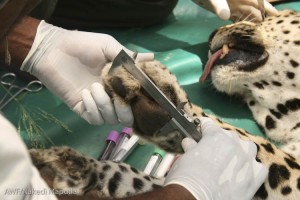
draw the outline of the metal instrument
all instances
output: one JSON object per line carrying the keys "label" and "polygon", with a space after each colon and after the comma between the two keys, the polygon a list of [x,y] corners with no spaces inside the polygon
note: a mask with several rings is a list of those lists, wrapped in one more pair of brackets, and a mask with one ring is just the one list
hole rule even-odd
{"label": "metal instrument", "polygon": [[122,49],[116,57],[113,62],[109,74],[115,69],[122,66],[135,78],[139,81],[141,85],[158,104],[167,110],[171,117],[171,119],[160,129],[159,133],[165,133],[177,130],[180,133],[186,137],[190,137],[197,141],[199,141],[202,135],[200,129],[200,123],[199,119],[193,119],[184,112],[183,108],[186,102],[183,102],[176,107],[174,105],[166,96],[153,82],[135,63],[133,59]]}
{"label": "metal instrument", "polygon": [[[16,85],[16,75],[13,73],[5,73],[5,74],[1,76],[0,81],[1,84],[5,86],[8,86],[7,92],[4,96],[0,101],[0,110],[1,110],[11,101],[24,91],[31,92],[36,92],[40,91],[43,87],[43,84],[39,81],[38,80],[34,80],[30,82],[26,85],[24,86],[20,86]],[[12,90],[14,89],[18,89],[17,90],[16,92],[12,94]],[[11,94],[11,97],[8,97],[9,94]]]}
{"label": "metal instrument", "polygon": [[258,2],[259,9],[261,13],[262,19],[263,22],[266,16],[265,9],[264,0],[257,0]]}

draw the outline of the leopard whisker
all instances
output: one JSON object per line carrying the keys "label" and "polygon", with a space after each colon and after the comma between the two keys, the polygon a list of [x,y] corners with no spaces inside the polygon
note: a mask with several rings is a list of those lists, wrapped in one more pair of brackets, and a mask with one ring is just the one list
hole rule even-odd
{"label": "leopard whisker", "polygon": [[228,90],[231,94],[232,87],[232,84],[233,78],[231,77],[229,81],[229,86]]}
{"label": "leopard whisker", "polygon": [[243,16],[242,15],[238,17],[237,21],[243,21],[241,20]]}
{"label": "leopard whisker", "polygon": [[231,88],[232,84],[231,85],[232,81],[230,80],[229,80],[229,86],[228,91],[231,92],[232,86]]}
{"label": "leopard whisker", "polygon": [[248,18],[251,17],[251,13],[250,13],[241,21],[249,21]]}

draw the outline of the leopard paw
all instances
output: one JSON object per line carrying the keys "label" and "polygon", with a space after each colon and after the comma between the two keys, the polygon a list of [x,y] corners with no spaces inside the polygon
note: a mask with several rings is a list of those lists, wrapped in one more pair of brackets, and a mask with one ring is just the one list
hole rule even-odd
{"label": "leopard paw", "polygon": [[[181,143],[183,136],[176,131],[172,131],[167,133],[160,133],[159,131],[171,118],[168,112],[153,99],[142,87],[138,80],[133,77],[125,68],[119,67],[108,73],[111,65],[107,65],[104,69],[102,75],[104,85],[107,92],[112,98],[113,100],[117,100],[126,104],[130,104],[135,119],[133,126],[135,132],[144,138],[156,144],[167,151],[179,153],[182,152]],[[192,106],[186,94],[178,83],[176,77],[170,73],[170,72],[164,65],[157,61],[138,62],[137,64],[149,77],[174,105],[177,106],[183,102],[189,102],[184,106],[184,110],[193,117]]]}

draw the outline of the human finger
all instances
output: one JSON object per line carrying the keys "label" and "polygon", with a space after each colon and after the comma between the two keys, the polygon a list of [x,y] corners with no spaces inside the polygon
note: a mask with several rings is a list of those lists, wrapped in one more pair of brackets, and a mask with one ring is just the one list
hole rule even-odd
{"label": "human finger", "polygon": [[181,143],[182,147],[185,153],[186,152],[188,151],[197,145],[197,143],[194,139],[190,138],[184,138]]}
{"label": "human finger", "polygon": [[104,122],[104,120],[99,112],[99,111],[95,102],[89,90],[85,89],[82,92],[82,102],[80,102],[80,109],[79,113],[81,117],[91,124],[98,125],[102,125]]}
{"label": "human finger", "polygon": [[249,157],[256,158],[257,154],[257,147],[255,143],[249,140],[246,141],[246,140],[241,139],[239,140],[242,147],[244,151]]}
{"label": "human finger", "polygon": [[114,102],[115,109],[118,119],[118,121],[122,124],[127,127],[132,127],[134,120],[133,114],[130,106],[122,102],[121,102],[117,99],[115,99]]}
{"label": "human finger", "polygon": [[117,116],[113,104],[110,97],[108,96],[103,87],[100,83],[96,82],[91,85],[91,94],[95,102],[97,107],[100,112],[103,119],[104,119],[105,123],[114,125],[119,123],[118,122]]}
{"label": "human finger", "polygon": [[278,10],[270,3],[268,1],[264,1],[264,5],[266,14],[270,16],[274,16],[278,14]]}
{"label": "human finger", "polygon": [[[154,54],[152,53],[141,53],[135,52],[128,49],[124,47],[123,48],[123,49],[128,55],[137,61],[152,61],[154,58]],[[134,57],[136,53],[137,53],[136,57],[134,58]]]}
{"label": "human finger", "polygon": [[[131,57],[135,56],[134,55],[134,52],[128,49],[121,44],[114,38],[110,36],[108,36],[108,39],[107,46],[104,50],[104,54],[109,61],[113,61],[118,54],[122,49]],[[152,53],[138,53],[136,60],[139,61],[150,61],[154,59],[154,54]]]}
{"label": "human finger", "polygon": [[211,119],[207,117],[201,117],[200,119],[201,125],[201,129],[203,136],[207,134],[211,134],[223,132],[224,130],[220,127]]}
{"label": "human finger", "polygon": [[226,0],[217,1],[211,0],[211,3],[213,6],[215,14],[221,19],[224,20],[228,20],[230,18],[231,14],[230,9]]}
{"label": "human finger", "polygon": [[233,11],[230,18],[233,22],[244,21],[242,20],[254,21],[258,22],[262,21],[262,15],[260,10],[254,7],[247,5],[241,5],[238,10],[237,9],[234,13]]}
{"label": "human finger", "polygon": [[255,176],[254,180],[254,184],[257,189],[264,183],[268,175],[269,170],[267,166],[263,165],[263,164],[258,162],[254,159],[253,158],[252,164],[254,172],[254,176]]}
{"label": "human finger", "polygon": [[154,60],[154,53],[138,53],[136,60],[137,61],[150,61]]}
{"label": "human finger", "polygon": [[237,141],[240,140],[240,139],[237,133],[235,133],[235,132],[223,129],[224,133],[225,134],[229,137]]}

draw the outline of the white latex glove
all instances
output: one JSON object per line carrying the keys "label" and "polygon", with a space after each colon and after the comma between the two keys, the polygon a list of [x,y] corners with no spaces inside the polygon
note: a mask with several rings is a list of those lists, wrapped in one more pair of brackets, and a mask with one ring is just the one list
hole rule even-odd
{"label": "white latex glove", "polygon": [[53,195],[52,191],[41,177],[37,170],[33,165],[30,159],[27,149],[25,145],[18,134],[14,126],[0,114],[0,158],[1,162],[0,169],[0,199],[11,200],[22,200],[26,199],[39,200],[56,200],[57,198]]}
{"label": "white latex glove", "polygon": [[[35,39],[32,47],[29,53],[23,63],[21,69],[31,73],[35,76],[52,92],[60,98],[74,111],[91,124],[95,124],[100,125],[104,123],[113,124],[120,122],[128,127],[133,124],[133,116],[130,106],[121,104],[120,102],[112,102],[101,84],[101,71],[106,64],[114,59],[121,49],[124,49],[129,55],[133,55],[133,52],[128,50],[112,37],[106,34],[77,31],[71,31],[50,25],[42,21],[38,27]],[[138,54],[137,60],[153,60],[153,53]]]}
{"label": "white latex glove", "polygon": [[[235,22],[244,20],[251,21],[258,21],[258,22],[262,21],[262,15],[260,11],[260,7],[258,3],[258,0],[193,0],[193,3],[194,2],[200,6],[214,13],[221,19],[226,20],[230,19]],[[277,14],[277,10],[266,0],[264,0],[265,14],[270,15],[275,15]]]}
{"label": "white latex glove", "polygon": [[165,185],[178,184],[184,187],[192,193],[196,199],[203,200],[250,200],[265,180],[269,170],[263,165],[255,160],[257,152],[257,147],[253,142],[240,139],[236,133],[223,130],[218,126],[209,118],[201,118],[201,122],[203,137],[198,144],[193,139],[185,138],[182,143],[185,153],[176,161],[167,175]]}

